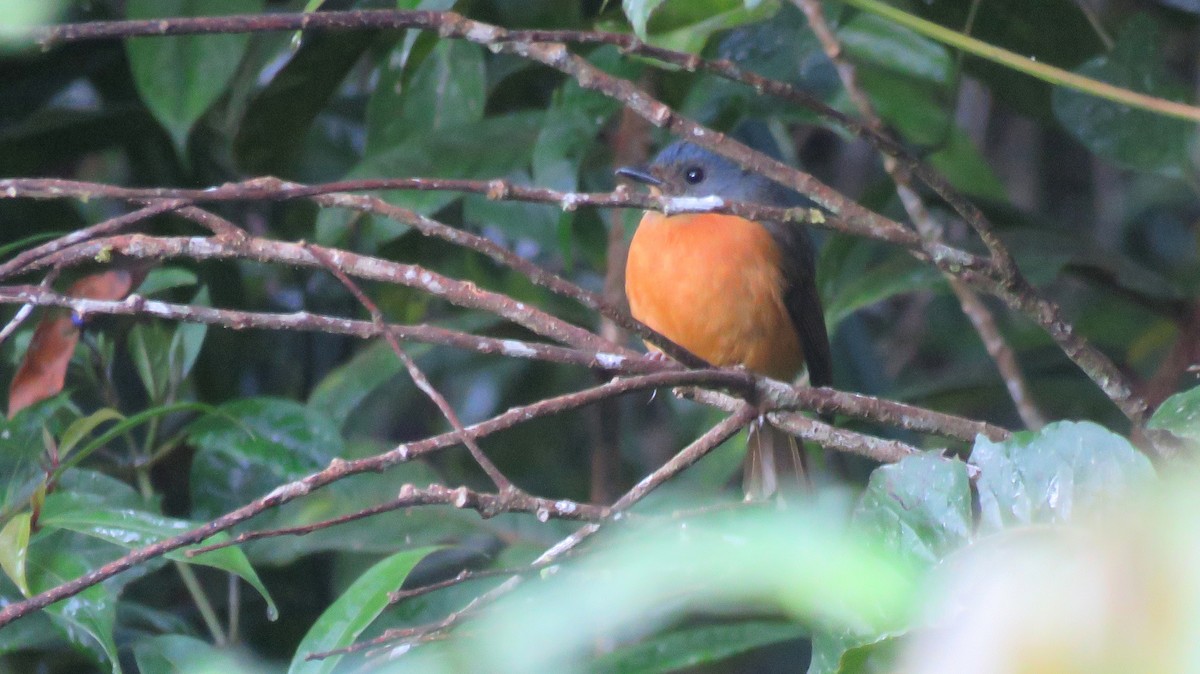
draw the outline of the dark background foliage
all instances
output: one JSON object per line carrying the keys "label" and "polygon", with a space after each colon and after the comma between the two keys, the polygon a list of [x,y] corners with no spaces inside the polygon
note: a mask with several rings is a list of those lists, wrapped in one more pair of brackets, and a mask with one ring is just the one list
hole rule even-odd
{"label": "dark background foliage", "polygon": [[[610,191],[614,166],[670,142],[665,133],[623,118],[620,105],[537,63],[429,32],[361,30],[310,34],[272,33],[74,42],[40,50],[12,46],[0,56],[0,177],[65,177],[128,186],[208,187],[263,174],[306,183],[373,177],[495,178],[567,191]],[[1062,305],[1066,319],[1116,363],[1152,407],[1191,384],[1200,336],[1196,124],[1123,107],[957,51],[872,13],[829,1],[824,8],[881,117],[900,139],[985,211],[1031,282]],[[142,512],[147,533],[170,529],[168,518],[207,521],[340,458],[361,457],[448,429],[437,408],[416,389],[387,345],[322,333],[206,329],[150,320],[96,318],[86,328],[62,394],[10,421],[0,462],[6,519],[21,511],[43,470],[43,426],[60,443],[73,421],[110,408],[130,417],[150,409],[154,421],[90,446],[78,473],[64,473],[56,507]],[[442,546],[412,571],[407,587],[444,578],[462,570],[525,564],[576,526],[514,514],[481,521],[474,513],[434,507],[390,513],[301,537],[269,539],[241,546],[246,555],[182,574],[165,559],[108,581],[84,615],[36,614],[0,630],[0,671],[106,671],[114,653],[128,671],[170,671],[171,658],[199,657],[195,639],[210,639],[195,592],[207,594],[214,614],[238,613],[240,647],[269,668],[290,660],[315,620],[370,565],[392,552]],[[885,243],[822,230],[818,274],[835,352],[835,386],[1018,429],[1023,426],[997,369],[940,273]],[[893,2],[912,14],[1048,64],[1169,100],[1192,100],[1199,81],[1200,9],[1187,2],[1021,0],[970,2]],[[795,85],[848,112],[854,109],[801,12],[789,2],[484,0],[328,1],[320,10],[391,8],[447,10],[510,28],[634,31],[656,44],[733,61],[748,70]],[[636,395],[522,425],[488,438],[483,446],[505,474],[531,494],[584,501],[621,493],[719,418],[718,412],[659,393]],[[894,187],[868,144],[794,106],[709,74],[667,68],[608,46],[571,47],[610,74],[637,82],[679,112],[812,173],[871,210],[905,221]],[[258,236],[315,242],[421,266],[492,289],[583,326],[601,330],[600,318],[487,258],[378,217],[290,201],[221,203],[210,208]],[[389,192],[386,199],[491,239],[593,291],[603,291],[614,262],[612,228],[632,233],[637,211],[568,210],[447,192]],[[203,263],[177,259],[152,270],[141,294],[226,308],[366,316],[358,301],[333,276],[241,260]],[[413,344],[409,351],[466,423],[601,381],[590,370]],[[1130,433],[1129,421],[1036,324],[987,299],[1046,419],[1086,419],[1119,434]],[[663,647],[717,671],[801,665],[809,647],[792,625],[694,617],[662,630],[691,636]],[[346,481],[253,520],[251,530],[313,522],[391,499],[401,483],[490,486],[465,451]],[[0,243],[7,254],[121,213],[125,206],[113,201],[0,199]],[[304,10],[299,0],[96,0],[61,3],[61,22]],[[363,283],[388,318],[522,340],[531,334],[503,320],[400,287]],[[120,541],[98,547],[68,527],[37,540],[30,555],[60,562],[29,571],[42,590],[115,557]],[[384,612],[367,632],[434,621],[483,591],[470,583],[413,599]],[[743,440],[735,440],[674,483],[675,494],[700,500],[728,490]],[[950,245],[983,250],[953,211],[928,198]],[[927,447],[946,447],[945,441],[849,419],[843,426]],[[3,343],[2,378],[11,379],[33,332],[28,326]],[[229,591],[229,572],[260,579],[279,607],[271,622],[261,594]],[[195,226],[176,216],[161,216],[145,226],[157,234],[194,234]],[[594,452],[617,458],[615,472],[598,477],[592,462]],[[635,654],[611,671],[662,671],[669,661],[637,667]],[[401,579],[424,553],[395,562]],[[11,600],[20,593],[6,576],[0,594]],[[730,662],[725,657],[765,643],[776,643]],[[854,465],[860,488],[873,465]]]}

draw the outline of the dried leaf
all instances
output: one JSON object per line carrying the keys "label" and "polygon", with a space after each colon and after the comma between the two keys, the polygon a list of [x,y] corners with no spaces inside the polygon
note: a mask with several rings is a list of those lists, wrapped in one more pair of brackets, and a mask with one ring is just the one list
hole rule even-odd
{"label": "dried leaf", "polygon": [[[69,363],[79,339],[79,330],[72,317],[59,314],[53,314],[43,318],[36,328],[29,346],[10,386],[9,397],[9,419],[22,409],[61,392]],[[134,278],[129,270],[111,269],[78,279],[66,293],[71,296],[91,299],[116,300],[124,298],[132,289]]]}

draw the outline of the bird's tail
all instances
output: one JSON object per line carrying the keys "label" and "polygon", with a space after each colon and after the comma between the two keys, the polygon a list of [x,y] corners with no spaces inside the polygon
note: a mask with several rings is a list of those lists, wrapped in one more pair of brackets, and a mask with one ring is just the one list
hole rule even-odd
{"label": "bird's tail", "polygon": [[747,453],[743,466],[743,487],[746,499],[753,501],[767,500],[781,488],[789,490],[803,487],[808,484],[807,465],[803,448],[795,437],[768,423],[763,416],[749,427]]}

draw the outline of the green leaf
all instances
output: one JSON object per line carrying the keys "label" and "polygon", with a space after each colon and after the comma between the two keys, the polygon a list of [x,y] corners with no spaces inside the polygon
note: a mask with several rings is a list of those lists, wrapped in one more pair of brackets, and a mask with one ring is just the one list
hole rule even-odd
{"label": "green leaf", "polygon": [[[1076,0],[1013,0],[974,3],[957,0],[923,0],[904,5],[912,11],[943,26],[961,30],[969,25],[968,33],[983,41],[1035,59],[1040,62],[1069,69],[1089,58],[1104,51],[1104,45]],[[1045,118],[1050,116],[1051,87],[1027,75],[984,59],[967,57],[962,60],[964,70],[1002,96],[1004,104],[1026,115]]]}
{"label": "green leaf", "polygon": [[954,126],[949,130],[949,135],[939,149],[928,157],[929,164],[958,190],[967,195],[981,199],[1002,202],[1008,200],[1005,187],[968,136],[961,128]]}
{"label": "green leaf", "polygon": [[65,459],[80,441],[102,423],[115,420],[124,420],[125,416],[110,408],[103,408],[90,415],[76,420],[64,431],[59,441],[58,451],[60,460]]}
{"label": "green leaf", "polygon": [[[1197,129],[1195,123],[1134,109],[1071,89],[1057,88],[1053,95],[1054,112],[1060,123],[1094,153],[1130,168],[1171,177],[1183,177],[1192,169],[1188,151],[1197,143]],[[1074,71],[1079,74],[1132,90],[1171,100],[1190,101],[1189,90],[1166,71],[1159,48],[1161,32],[1149,17],[1140,14],[1131,19],[1119,34],[1113,50],[1108,54],[1090,60]]]}
{"label": "green leaf", "polygon": [[[121,672],[114,634],[118,596],[122,587],[150,569],[153,565],[144,565],[104,583],[91,586],[68,599],[48,606],[44,611],[69,642],[93,658],[97,664],[109,663],[114,674]],[[30,589],[35,593],[42,592],[77,578],[111,560],[116,549],[111,545],[60,531],[36,535],[29,554]]]}
{"label": "green leaf", "polygon": [[[178,325],[175,329],[170,343],[169,360],[169,371],[171,387],[178,387],[191,371],[198,357],[208,330],[208,324],[185,322]],[[195,306],[211,306],[209,295],[207,287],[202,287],[188,303]]]}
{"label": "green leaf", "polygon": [[31,527],[31,513],[26,512],[18,514],[8,521],[0,532],[0,568],[26,597],[31,595],[26,576],[26,563]]}
{"label": "green leaf", "polygon": [[70,407],[69,395],[61,394],[23,409],[12,419],[0,419],[0,505],[0,519],[27,508],[29,500],[35,488],[45,488],[44,451],[43,434],[48,428],[51,433],[61,433],[60,417],[75,417],[78,413],[61,414]]}
{"label": "green leaf", "polygon": [[[232,79],[243,56],[248,40],[247,34],[211,34],[127,39],[125,44],[135,84],[143,101],[168,132],[181,152],[185,149],[188,135],[194,124],[218,98]],[[262,12],[263,0],[128,0],[126,4],[127,19],[137,19],[180,16],[203,16]]]}
{"label": "green leaf", "polygon": [[0,0],[0,16],[5,17],[0,27],[0,47],[14,46],[19,48],[28,44],[27,28],[55,23],[58,16],[67,5],[66,0],[41,0],[37,2],[29,2],[25,0]]}
{"label": "green leaf", "polygon": [[895,648],[898,634],[886,633],[866,637],[848,632],[835,633],[821,629],[813,634],[812,643],[812,656],[807,674],[888,674],[894,669],[895,658],[885,658],[884,666],[876,667],[872,657],[877,653],[888,653]]}
{"label": "green leaf", "polygon": [[854,521],[874,539],[901,553],[930,564],[935,563],[948,553],[965,545],[970,541],[973,529],[970,486],[966,466],[963,462],[931,454],[909,456],[897,463],[883,466],[872,472],[868,485],[854,513]]}
{"label": "green leaf", "polygon": [[246,173],[293,176],[305,146],[304,140],[318,115],[327,110],[330,100],[348,73],[371,45],[377,33],[366,31],[349,31],[344,33],[308,34],[300,48],[274,77],[250,102],[233,143],[233,151],[238,167]]}
{"label": "green leaf", "polygon": [[[161,403],[172,397],[174,392],[190,372],[198,356],[208,329],[207,324],[186,322],[173,325],[161,322],[136,324],[130,331],[128,347],[138,373],[152,403]],[[207,288],[201,288],[189,304],[200,306],[210,306]]]}
{"label": "green leaf", "polygon": [[833,330],[853,312],[902,294],[941,286],[944,277],[935,269],[919,263],[906,253],[882,247],[875,243],[854,237],[832,236],[820,252],[817,274],[825,304],[825,313],[828,326]]}
{"label": "green leaf", "polygon": [[1171,396],[1157,408],[1147,424],[1148,429],[1168,432],[1184,442],[1192,451],[1200,450],[1200,385],[1191,389]]}
{"label": "green leaf", "polygon": [[673,28],[660,31],[653,30],[649,41],[657,46],[678,51],[698,54],[704,49],[712,35],[739,26],[768,19],[775,15],[781,4],[776,0],[764,0],[753,5],[736,0],[689,0],[685,2],[674,0],[658,15],[664,19],[662,23]]}
{"label": "green leaf", "polygon": [[190,424],[186,430],[189,441],[197,448],[191,475],[194,514],[201,518],[210,518],[247,503],[280,485],[319,470],[343,452],[343,443],[332,420],[317,411],[290,400],[267,398],[250,398],[225,403],[214,412]]}
{"label": "green leaf", "polygon": [[874,14],[860,13],[847,23],[837,29],[837,35],[843,45],[848,56],[861,63],[869,63],[877,67],[915,79],[924,80],[940,85],[950,85],[953,71],[953,60],[945,47],[913,31]]}
{"label": "green leaf", "polygon": [[[541,127],[543,116],[540,112],[522,112],[482,119],[478,122],[458,127],[442,129],[411,137],[398,145],[368,157],[345,177],[352,179],[399,176],[416,176],[454,178],[486,178],[501,177],[527,165],[531,151]],[[449,192],[434,192],[392,191],[379,194],[388,202],[429,215],[457,199],[459,195]],[[317,221],[317,240],[324,244],[333,244],[341,239],[349,223],[348,213],[339,209],[322,209]],[[376,218],[374,238],[376,244],[398,236],[409,229],[405,225]]]}
{"label": "green leaf", "polygon": [[130,331],[128,338],[128,349],[136,370],[150,400],[154,403],[164,403],[170,381],[169,364],[169,344],[172,336],[167,325],[160,322],[138,323]]}
{"label": "green leaf", "polygon": [[562,564],[553,575],[523,585],[490,608],[476,623],[479,651],[465,669],[497,672],[576,671],[571,665],[590,652],[596,639],[636,625],[643,631],[674,622],[698,606],[709,612],[758,610],[781,614],[797,621],[875,632],[903,622],[916,585],[911,565],[828,523],[828,509],[804,512],[792,507],[785,512],[730,512],[649,526],[630,525],[584,557]]}
{"label": "green leaf", "polygon": [[210,406],[198,403],[176,403],[176,404],[153,407],[123,419],[92,439],[77,451],[65,458],[55,472],[55,478],[57,478],[112,440],[153,419],[184,411],[194,411],[211,412],[215,409]]}
{"label": "green leaf", "polygon": [[423,559],[438,548],[421,548],[397,553],[378,562],[351,584],[317,620],[302,640],[288,670],[288,674],[325,674],[334,670],[342,657],[336,656],[312,661],[305,659],[311,653],[328,651],[350,645],[380,614],[389,605],[389,593],[399,589],[413,568]]}
{"label": "green leaf", "polygon": [[197,275],[191,270],[179,267],[159,267],[149,271],[146,277],[138,287],[136,291],[139,295],[148,296],[168,290],[181,287],[194,286],[199,282]]}
{"label": "green leaf", "polygon": [[[339,429],[355,409],[373,392],[404,370],[403,364],[388,344],[381,340],[360,350],[348,361],[328,373],[316,386],[309,397],[308,406],[324,413]],[[418,352],[419,346],[410,350],[410,356]]]}
{"label": "green leaf", "polygon": [[[882,466],[871,473],[869,482],[853,515],[854,528],[896,553],[923,565],[933,566],[946,555],[968,544],[972,540],[973,524],[970,483],[964,462],[929,453],[910,456],[895,464]],[[878,630],[826,626],[815,633],[813,639],[813,658],[808,671],[812,674],[836,672],[866,672],[865,663],[875,644],[886,641],[904,631],[894,623]]]}
{"label": "green leaf", "polygon": [[[620,107],[617,102],[596,92],[584,89],[572,79],[568,79],[555,94],[539,133],[532,155],[532,175],[534,184],[562,191],[575,191],[578,187],[578,174],[585,155],[594,144],[600,130]],[[602,47],[589,55],[588,61],[608,73],[625,78],[632,78],[638,70],[613,47]]]}
{"label": "green leaf", "polygon": [[[45,612],[34,612],[6,626],[0,633],[0,654],[34,650],[51,651],[69,646],[67,642]],[[11,603],[20,599],[10,586],[4,586],[0,594],[0,602]]]}
{"label": "green leaf", "polygon": [[845,650],[839,658],[838,669],[839,674],[890,674],[894,672],[898,648],[903,642],[899,637],[903,635],[885,635],[868,643],[856,645]]}
{"label": "green leaf", "polygon": [[[860,86],[867,92],[878,114],[889,124],[895,127],[906,140],[922,145],[940,146],[946,141],[953,126],[951,111],[945,100],[946,94],[944,87],[899,75],[880,68],[864,66],[857,69]],[[833,102],[834,107],[854,114],[856,110],[843,90],[838,93]]]}
{"label": "green leaf", "polygon": [[139,640],[133,647],[134,655],[140,674],[215,674],[219,672],[237,674],[261,671],[254,663],[244,661],[228,649],[222,649],[200,639],[180,634],[166,634]]}
{"label": "green leaf", "polygon": [[589,663],[588,671],[597,674],[612,674],[668,672],[715,662],[758,647],[800,637],[805,632],[798,624],[763,621],[748,621],[722,625],[710,625],[678,629],[611,652]]}
{"label": "green leaf", "polygon": [[58,238],[69,233],[65,231],[54,231],[33,234],[21,238],[15,241],[0,246],[0,257],[6,257],[11,253],[31,248],[45,241]]}
{"label": "green leaf", "polygon": [[1116,499],[1154,478],[1154,470],[1148,459],[1134,448],[1126,439],[1090,422],[1057,422],[1048,425],[1037,433],[1018,433],[1010,440],[998,443],[979,437],[971,454],[971,462],[982,470],[977,483],[981,513],[980,531],[996,531],[1009,526],[1070,521],[1077,512],[1089,510]]}
{"label": "green leaf", "polygon": [[666,0],[622,0],[622,8],[638,38],[644,40],[648,40],[647,25],[651,15]]}
{"label": "green leaf", "polygon": [[[167,517],[137,509],[113,507],[108,504],[107,494],[62,489],[48,496],[39,522],[46,530],[63,529],[106,541],[130,550],[150,545],[201,526],[202,522],[194,522]],[[243,552],[235,547],[225,547],[192,557],[185,555],[187,547],[167,553],[165,557],[177,562],[198,564],[215,568],[235,574],[244,579],[262,595],[268,606],[268,615],[277,615],[277,607]],[[206,544],[223,542],[229,539],[228,534],[222,533],[205,540]]]}
{"label": "green leaf", "polygon": [[407,45],[396,46],[381,64],[381,76],[367,106],[367,138],[366,151],[368,155],[393,147],[409,137],[447,128],[453,128],[482,120],[486,95],[483,49],[480,45],[460,40],[440,40],[414,72],[406,73],[402,52]]}

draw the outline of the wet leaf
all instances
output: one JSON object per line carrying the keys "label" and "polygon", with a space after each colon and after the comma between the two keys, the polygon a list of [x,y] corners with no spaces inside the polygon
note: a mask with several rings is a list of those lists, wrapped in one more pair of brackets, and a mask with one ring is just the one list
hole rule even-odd
{"label": "wet leaf", "polygon": [[876,540],[901,553],[931,564],[970,541],[972,534],[971,498],[966,463],[932,454],[921,454],[908,457],[897,463],[883,466],[872,472],[867,488],[854,512],[854,521]]}
{"label": "wet leaf", "polygon": [[[1191,168],[1189,151],[1198,140],[1196,124],[1142,110],[1137,110],[1075,90],[1060,87],[1055,89],[1053,100],[1055,114],[1061,124],[1093,152],[1127,167],[1173,177],[1184,177]],[[1094,58],[1074,71],[1079,74],[1142,93],[1183,102],[1190,100],[1190,91],[1167,72],[1159,54],[1160,31],[1149,17],[1139,15],[1130,20],[1119,34],[1113,50],[1108,54]]]}
{"label": "wet leaf", "polygon": [[1193,451],[1200,450],[1200,385],[1172,396],[1160,404],[1147,424],[1148,429],[1168,432],[1183,442]]}
{"label": "wet leaf", "polygon": [[378,562],[352,583],[316,621],[302,640],[288,670],[288,674],[325,674],[334,670],[342,656],[336,656],[315,660],[306,660],[308,655],[348,646],[370,625],[389,604],[389,593],[399,589],[416,564],[437,548],[421,548],[397,553]]}
{"label": "wet leaf", "polygon": [[282,484],[321,469],[334,457],[342,455],[343,443],[333,422],[320,412],[293,401],[270,398],[250,398],[225,403],[213,413],[194,421],[187,429],[188,440],[197,448],[191,476],[194,515],[204,518],[210,518],[250,502]]}
{"label": "wet leaf", "polygon": [[483,49],[480,45],[458,40],[443,40],[438,43],[413,72],[406,75],[404,68],[393,68],[392,59],[401,60],[397,52],[405,47],[397,46],[382,65],[383,73],[368,105],[366,153],[371,154],[395,146],[408,137],[476,122],[482,119],[486,94]]}
{"label": "wet leaf", "polygon": [[[47,497],[40,523],[46,529],[63,529],[99,539],[130,550],[144,547],[196,528],[204,523],[167,517],[136,508],[110,506],[109,492],[122,490],[124,485],[109,478],[94,477],[91,483],[93,487],[107,483],[108,488],[98,493],[79,489],[72,489],[67,485]],[[205,565],[238,575],[258,591],[267,603],[269,615],[275,615],[277,609],[270,595],[242,551],[236,547],[225,547],[192,557],[187,556],[185,548],[166,553],[165,557],[179,562]],[[222,533],[205,540],[205,544],[217,543],[229,540],[228,534]]]}
{"label": "wet leaf", "polygon": [[[119,592],[124,585],[151,570],[152,564],[138,567],[107,582],[91,586],[68,599],[48,606],[44,611],[71,644],[89,656],[98,665],[107,665],[117,674],[121,672],[114,632]],[[30,589],[36,594],[80,577],[115,557],[120,548],[62,531],[52,531],[39,534],[29,550]]]}
{"label": "wet leaf", "polygon": [[1020,432],[1006,442],[994,442],[980,436],[971,454],[971,462],[982,470],[977,483],[981,512],[980,531],[996,531],[1009,526],[1037,523],[1066,522],[1078,514],[1114,501],[1154,477],[1154,470],[1148,459],[1124,438],[1090,422],[1057,422],[1048,425],[1038,433]]}
{"label": "wet leaf", "polygon": [[26,576],[26,563],[31,525],[31,513],[26,512],[18,514],[8,521],[0,531],[0,568],[26,597],[31,595]]}

